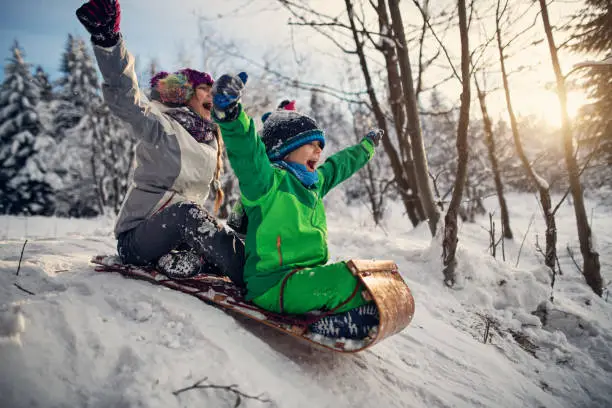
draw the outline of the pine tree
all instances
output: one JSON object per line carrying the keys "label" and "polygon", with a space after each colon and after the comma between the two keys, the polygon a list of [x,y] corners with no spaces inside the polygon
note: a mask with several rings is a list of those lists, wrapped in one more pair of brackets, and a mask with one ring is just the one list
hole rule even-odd
{"label": "pine tree", "polygon": [[99,90],[100,86],[93,62],[82,39],[68,35],[65,51],[62,56],[61,70],[62,76],[58,82],[59,89],[58,94],[59,103],[56,109],[56,130],[62,139],[69,128],[74,128],[83,117],[85,112],[92,103],[96,103],[101,99]]}
{"label": "pine tree", "polygon": [[59,82],[59,102],[55,108],[56,116],[55,128],[61,139],[58,157],[62,158],[58,166],[61,170],[64,188],[59,197],[59,212],[64,215],[79,217],[87,217],[99,215],[108,210],[117,213],[127,188],[127,179],[132,157],[133,141],[124,124],[111,114],[100,94],[100,85],[92,57],[84,41],[70,36],[62,60],[62,69],[63,75]]}
{"label": "pine tree", "polygon": [[5,77],[0,94],[0,189],[3,193],[0,199],[0,212],[12,214],[24,214],[31,215],[53,213],[53,191],[47,180],[47,169],[45,163],[39,158],[39,153],[49,148],[50,139],[46,137],[39,137],[42,128],[36,107],[40,97],[40,92],[36,82],[31,73],[29,65],[23,61],[23,52],[16,41],[11,49],[13,56],[5,67]]}
{"label": "pine tree", "polygon": [[50,102],[53,98],[53,91],[51,83],[50,83],[48,75],[41,66],[38,66],[34,75],[40,90],[40,100],[46,102]]}
{"label": "pine tree", "polygon": [[[608,165],[612,165],[612,70],[610,65],[590,67],[584,81],[589,91],[589,96],[594,102],[583,111],[580,126],[588,130],[587,142],[597,147],[595,152],[606,161]],[[585,0],[585,6],[579,13],[576,18],[578,22],[574,29],[574,36],[576,41],[571,48],[576,51],[587,53],[591,60],[593,56],[606,57],[611,57],[612,47],[612,3],[608,0]]]}
{"label": "pine tree", "polygon": [[[91,133],[87,131],[87,112],[89,104],[95,103],[100,99],[95,72],[89,80],[81,78],[89,73],[83,60],[89,56],[83,55],[86,49],[83,41],[69,34],[62,58],[61,67],[62,76],[58,81],[57,100],[54,106],[54,127],[57,140],[59,144],[57,158],[55,165],[62,180],[63,188],[58,194],[58,211],[59,215],[79,217],[97,215],[102,211],[99,207],[94,187],[92,161]],[[93,82],[94,87],[86,86]]]}
{"label": "pine tree", "polygon": [[89,117],[92,140],[92,158],[93,180],[96,185],[96,190],[100,207],[116,214],[119,212],[124,196],[127,191],[129,173],[134,155],[133,151],[134,143],[130,132],[128,132],[123,122],[112,114],[106,104],[101,103],[90,110]]}

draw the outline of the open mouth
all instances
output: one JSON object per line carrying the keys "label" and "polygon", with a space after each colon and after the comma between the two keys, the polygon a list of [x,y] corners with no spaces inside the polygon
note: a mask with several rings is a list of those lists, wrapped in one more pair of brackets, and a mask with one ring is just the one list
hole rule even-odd
{"label": "open mouth", "polygon": [[307,169],[312,172],[314,172],[316,167],[317,161],[318,160],[308,160],[306,164]]}
{"label": "open mouth", "polygon": [[202,104],[205,109],[210,111],[212,107],[212,103],[210,102],[206,102]]}

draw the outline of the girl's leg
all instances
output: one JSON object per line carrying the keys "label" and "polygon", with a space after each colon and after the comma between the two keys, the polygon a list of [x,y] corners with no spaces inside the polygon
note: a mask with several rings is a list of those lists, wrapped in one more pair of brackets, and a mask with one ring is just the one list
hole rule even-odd
{"label": "girl's leg", "polygon": [[229,276],[234,283],[242,286],[243,282],[242,278],[245,256],[243,243],[231,232],[224,229],[205,209],[193,203],[179,203],[166,208],[146,220],[135,228],[122,234],[118,241],[118,248],[119,254],[124,262],[139,265],[144,265],[156,262],[160,257],[175,249],[188,247],[203,258],[203,260],[224,275]]}

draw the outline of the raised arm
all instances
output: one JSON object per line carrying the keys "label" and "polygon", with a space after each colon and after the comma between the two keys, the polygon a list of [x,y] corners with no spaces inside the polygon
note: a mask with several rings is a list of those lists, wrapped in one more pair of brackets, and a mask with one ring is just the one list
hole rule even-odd
{"label": "raised arm", "polygon": [[350,177],[364,166],[373,156],[376,148],[383,134],[382,130],[373,130],[366,135],[359,144],[344,149],[328,158],[317,170],[321,176],[322,182],[320,189],[321,196],[324,196],[333,188]]}
{"label": "raised arm", "polygon": [[270,191],[274,182],[274,171],[268,158],[265,147],[255,129],[254,122],[244,111],[242,106],[239,102],[242,95],[247,78],[246,72],[236,76],[224,75],[217,80],[213,86],[213,115],[221,130],[228,154],[229,161],[239,181],[242,196],[250,201],[255,201]]}
{"label": "raised arm", "polygon": [[114,114],[131,125],[136,136],[150,143],[155,143],[158,138],[164,135],[164,130],[163,122],[167,120],[159,111],[146,101],[139,89],[134,67],[134,58],[127,50],[119,31],[121,11],[118,0],[91,0],[79,8],[76,13],[80,21],[91,34],[91,39],[94,46],[94,52],[104,81],[102,87],[103,95],[106,103]]}
{"label": "raised arm", "polygon": [[241,193],[248,201],[255,201],[271,190],[274,180],[274,172],[266,153],[265,147],[255,129],[254,122],[243,110],[240,104],[238,118],[231,121],[218,121],[226,147],[231,166],[239,181]]}

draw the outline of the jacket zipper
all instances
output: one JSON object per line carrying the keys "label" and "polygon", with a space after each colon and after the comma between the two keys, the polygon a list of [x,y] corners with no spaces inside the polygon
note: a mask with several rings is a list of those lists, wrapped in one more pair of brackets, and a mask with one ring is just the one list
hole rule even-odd
{"label": "jacket zipper", "polygon": [[281,237],[279,234],[277,237],[277,247],[279,258],[279,265],[282,266],[283,262],[281,247]]}

